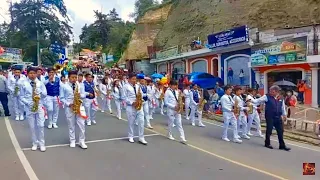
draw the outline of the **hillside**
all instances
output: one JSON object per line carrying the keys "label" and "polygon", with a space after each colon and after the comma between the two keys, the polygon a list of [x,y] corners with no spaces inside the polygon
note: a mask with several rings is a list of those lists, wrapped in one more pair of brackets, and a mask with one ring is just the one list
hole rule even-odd
{"label": "hillside", "polygon": [[188,44],[193,40],[198,37],[203,40],[206,40],[207,35],[213,32],[218,32],[237,26],[246,24],[253,28],[258,28],[262,30],[266,29],[283,28],[287,26],[292,27],[308,25],[316,23],[320,23],[320,0],[173,0],[173,8],[167,20],[163,25],[162,30],[157,35],[154,45],[162,47],[170,47],[176,45],[184,45]]}
{"label": "hillside", "polygon": [[144,14],[144,16],[140,19],[139,20],[133,33],[132,34],[131,38],[126,51],[125,52],[120,61],[120,63],[124,62],[126,60],[145,59],[149,57],[148,53],[147,46],[152,46],[158,33],[161,31],[163,24],[166,21],[170,11],[172,4],[169,3],[158,8],[153,8]]}

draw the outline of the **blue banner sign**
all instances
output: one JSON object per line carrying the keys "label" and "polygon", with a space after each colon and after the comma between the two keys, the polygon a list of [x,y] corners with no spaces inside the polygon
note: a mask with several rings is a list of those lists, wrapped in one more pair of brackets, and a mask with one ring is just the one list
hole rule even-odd
{"label": "blue banner sign", "polygon": [[57,54],[59,58],[57,61],[62,64],[66,59],[67,58],[66,56],[66,52],[65,47],[62,47],[64,46],[57,44],[59,43],[54,43],[56,44],[51,44],[50,49],[53,53]]}
{"label": "blue banner sign", "polygon": [[232,45],[241,43],[245,42],[249,42],[249,34],[247,26],[240,26],[242,27],[238,27],[214,34],[208,35],[208,45],[210,49],[212,49],[222,47],[226,47]]}

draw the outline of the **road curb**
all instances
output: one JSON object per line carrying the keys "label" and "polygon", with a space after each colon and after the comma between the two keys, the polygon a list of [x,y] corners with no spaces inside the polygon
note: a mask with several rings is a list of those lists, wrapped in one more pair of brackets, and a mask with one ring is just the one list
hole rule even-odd
{"label": "road curb", "polygon": [[[316,137],[310,135],[302,134],[298,132],[294,132],[286,131],[284,133],[284,138],[290,140],[299,142],[304,143],[305,143],[318,146],[320,145],[320,139]],[[222,116],[218,115],[214,115],[214,117],[210,116],[209,116],[206,114],[204,114],[204,117],[209,121],[214,121],[218,122],[223,123]],[[261,124],[262,130],[264,133],[265,131],[266,124],[262,123],[264,124]],[[275,136],[278,134],[275,132],[274,131],[273,136]]]}

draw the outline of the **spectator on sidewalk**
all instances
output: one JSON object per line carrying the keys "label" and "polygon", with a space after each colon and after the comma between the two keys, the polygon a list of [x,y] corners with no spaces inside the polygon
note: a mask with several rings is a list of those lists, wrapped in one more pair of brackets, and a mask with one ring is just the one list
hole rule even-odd
{"label": "spectator on sidewalk", "polygon": [[6,116],[10,116],[10,114],[8,106],[8,95],[7,82],[7,78],[2,74],[4,73],[1,69],[0,78],[0,100],[4,110],[4,115]]}
{"label": "spectator on sidewalk", "polygon": [[298,92],[298,101],[301,103],[299,104],[304,104],[304,94],[307,88],[304,80],[302,80],[297,84]]}
{"label": "spectator on sidewalk", "polygon": [[210,100],[209,101],[211,106],[213,110],[213,112],[217,111],[215,110],[218,109],[218,104],[219,96],[214,89],[213,91],[212,89],[212,92],[210,96]]}

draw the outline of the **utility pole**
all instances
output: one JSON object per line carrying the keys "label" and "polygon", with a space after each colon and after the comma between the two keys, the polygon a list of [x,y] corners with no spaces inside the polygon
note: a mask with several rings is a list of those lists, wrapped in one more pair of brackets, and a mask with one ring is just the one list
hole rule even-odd
{"label": "utility pole", "polygon": [[37,29],[37,62],[39,67],[41,64],[40,49],[40,43],[39,36],[39,32]]}

